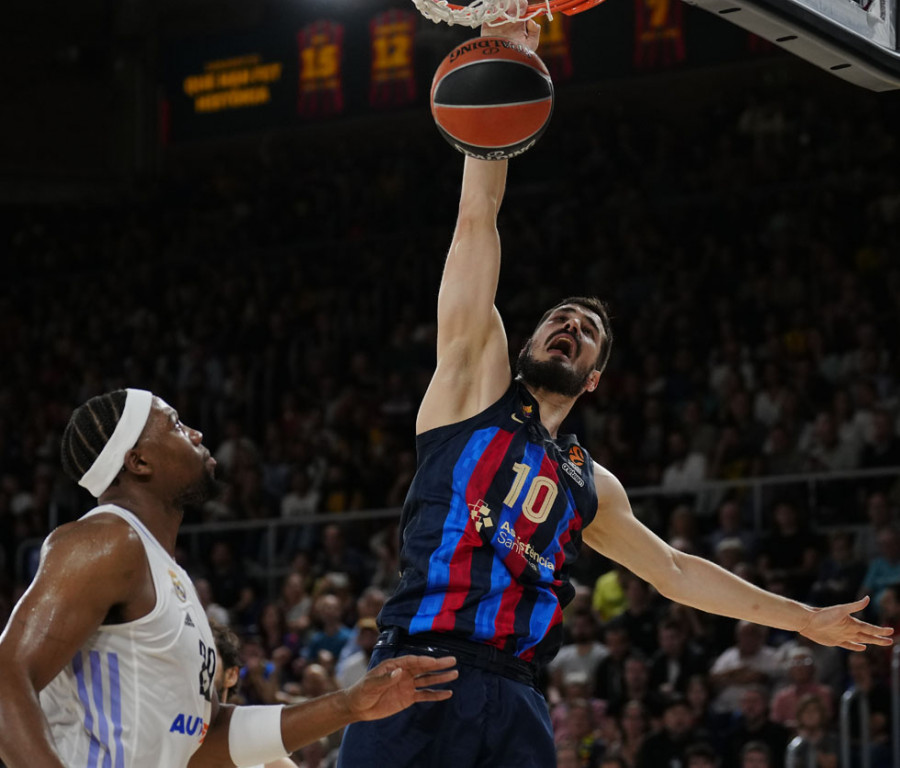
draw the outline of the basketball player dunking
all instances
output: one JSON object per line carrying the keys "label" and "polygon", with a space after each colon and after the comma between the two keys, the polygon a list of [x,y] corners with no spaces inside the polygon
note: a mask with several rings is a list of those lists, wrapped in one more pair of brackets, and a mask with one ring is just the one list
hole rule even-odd
{"label": "basketball player dunking", "polygon": [[[850,615],[866,606],[867,601],[818,609],[769,593],[704,560],[672,549],[634,517],[622,485],[607,471],[593,462],[574,437],[557,431],[579,395],[594,390],[609,355],[612,337],[606,309],[598,299],[579,297],[564,300],[544,314],[519,356],[515,378],[511,373],[504,327],[494,304],[500,269],[501,251],[496,221],[505,187],[507,162],[465,159],[457,223],[438,294],[437,366],[417,417],[418,467],[401,515],[401,582],[379,616],[382,631],[371,664],[409,654],[456,655],[460,671],[452,700],[413,708],[375,724],[349,725],[340,750],[339,768],[547,768],[556,764],[548,707],[534,684],[537,667],[555,656],[562,638],[562,609],[574,595],[567,575],[583,541],[655,586],[664,597],[707,611],[798,632],[820,643],[861,651],[868,644],[891,645],[890,630],[863,623]],[[487,34],[509,36],[536,50],[538,24],[522,22],[488,29]]]}
{"label": "basketball player dunking", "polygon": [[447,699],[451,692],[422,687],[456,679],[452,658],[402,658],[374,668],[352,688],[292,706],[234,707],[219,705],[214,684],[217,662],[216,647],[207,618],[189,577],[172,558],[185,503],[205,500],[213,483],[214,461],[202,444],[202,434],[184,425],[170,406],[147,391],[129,389],[95,397],[74,411],[63,437],[62,459],[65,471],[99,499],[99,506],[77,521],[58,528],[46,540],[37,577],[17,605],[0,640],[0,758],[10,768],[116,768],[174,768],[233,765],[250,766],[273,761],[355,720],[382,717],[416,703]]}

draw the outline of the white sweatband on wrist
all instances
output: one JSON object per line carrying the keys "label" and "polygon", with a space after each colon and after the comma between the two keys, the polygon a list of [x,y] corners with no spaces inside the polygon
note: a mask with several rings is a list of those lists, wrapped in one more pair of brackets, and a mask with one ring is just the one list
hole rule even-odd
{"label": "white sweatband on wrist", "polygon": [[97,499],[112,483],[123,467],[124,458],[137,442],[147,422],[152,407],[153,397],[152,393],[146,390],[128,389],[123,412],[116,425],[111,436],[91,466],[79,481],[79,485],[87,489]]}
{"label": "white sweatband on wrist", "polygon": [[281,733],[281,715],[285,705],[267,705],[263,706],[235,706],[229,725],[228,740],[230,758],[238,768],[260,765],[290,755],[284,746]]}

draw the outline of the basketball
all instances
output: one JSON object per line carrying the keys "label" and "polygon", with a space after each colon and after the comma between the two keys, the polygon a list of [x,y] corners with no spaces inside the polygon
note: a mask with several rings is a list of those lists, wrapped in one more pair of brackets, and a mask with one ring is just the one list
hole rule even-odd
{"label": "basketball", "polygon": [[526,151],[534,145],[549,123],[554,101],[554,90],[549,71],[537,55],[518,43],[500,37],[478,37],[459,45],[448,54],[436,70],[431,89],[431,108],[433,117],[442,136],[459,151],[478,159],[497,160],[511,158]]}

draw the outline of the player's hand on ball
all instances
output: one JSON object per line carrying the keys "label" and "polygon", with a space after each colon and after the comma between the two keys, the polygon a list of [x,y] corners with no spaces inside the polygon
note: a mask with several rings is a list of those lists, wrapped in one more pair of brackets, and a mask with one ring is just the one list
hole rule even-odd
{"label": "player's hand on ball", "polygon": [[355,720],[374,720],[392,715],[416,703],[450,699],[452,691],[444,689],[435,689],[430,686],[446,683],[458,678],[458,671],[450,668],[456,663],[455,657],[434,658],[429,656],[407,655],[384,661],[369,671],[364,677],[346,691],[348,705]]}
{"label": "player's hand on ball", "polygon": [[[532,19],[527,21],[518,21],[495,25],[483,24],[481,28],[481,35],[487,37],[501,37],[518,43],[535,53],[539,45],[541,28],[539,23]],[[524,11],[527,6],[527,0],[518,0],[520,11]]]}

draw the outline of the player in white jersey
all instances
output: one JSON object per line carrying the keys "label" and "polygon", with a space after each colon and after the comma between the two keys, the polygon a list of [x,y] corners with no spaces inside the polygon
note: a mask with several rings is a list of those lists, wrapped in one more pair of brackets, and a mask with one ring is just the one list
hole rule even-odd
{"label": "player in white jersey", "polygon": [[35,580],[18,603],[0,640],[0,759],[10,768],[199,768],[228,765],[251,766],[275,760],[354,721],[383,718],[417,702],[449,699],[450,691],[429,687],[454,680],[453,658],[403,657],[378,666],[352,688],[293,706],[237,707],[219,705],[214,684],[218,656],[209,624],[190,579],[172,557],[185,503],[204,501],[214,487],[214,461],[202,443],[202,433],[183,425],[173,408],[147,391],[128,389],[92,398],[73,413],[62,440],[63,469],[99,499],[99,506],[77,521],[60,527],[46,539]]}

